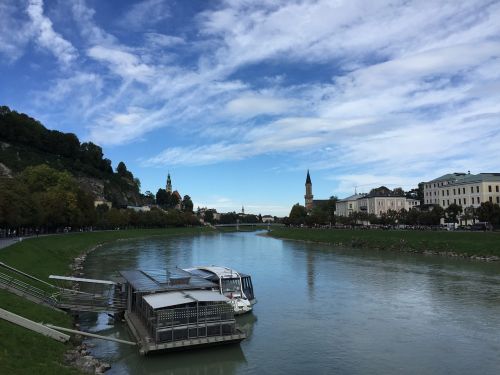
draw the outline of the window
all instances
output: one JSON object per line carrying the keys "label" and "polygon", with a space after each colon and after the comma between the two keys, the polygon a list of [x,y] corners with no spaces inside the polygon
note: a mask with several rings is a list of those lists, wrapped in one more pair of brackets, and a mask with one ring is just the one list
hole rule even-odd
{"label": "window", "polygon": [[480,204],[481,200],[480,202],[480,197],[477,197],[477,203]]}
{"label": "window", "polygon": [[474,204],[474,197],[470,198],[472,199],[472,204]]}
{"label": "window", "polygon": [[443,199],[442,204],[444,207],[445,205],[445,201]]}
{"label": "window", "polygon": [[442,190],[442,194],[444,197],[445,193],[444,190]]}
{"label": "window", "polygon": [[463,189],[463,194],[465,194],[465,186]]}
{"label": "window", "polygon": [[476,192],[479,193],[479,186],[476,186]]}
{"label": "window", "polygon": [[464,207],[467,203],[466,202],[466,198],[463,198]]}
{"label": "window", "polygon": [[456,189],[453,189],[453,195],[457,194],[456,193]]}
{"label": "window", "polygon": [[455,205],[457,202],[455,198],[454,201]]}
{"label": "window", "polygon": [[435,189],[436,185],[435,182],[433,186],[434,186]]}
{"label": "window", "polygon": [[492,192],[492,187],[490,184],[488,187],[488,191],[491,192]]}
{"label": "window", "polygon": [[489,202],[491,202],[492,204],[493,200],[491,196],[489,198]]}
{"label": "window", "polygon": [[499,187],[497,184],[496,188],[496,192],[499,192]]}
{"label": "window", "polygon": [[447,196],[449,196],[449,190],[447,190]]}
{"label": "window", "polygon": [[447,205],[449,205],[449,200],[447,200]]}
{"label": "window", "polygon": [[496,198],[496,203],[499,204],[500,204],[500,198],[498,195]]}
{"label": "window", "polygon": [[473,193],[473,187],[471,185],[470,191],[471,189],[471,193]]}
{"label": "window", "polygon": [[461,205],[461,199],[459,197],[459,205]]}

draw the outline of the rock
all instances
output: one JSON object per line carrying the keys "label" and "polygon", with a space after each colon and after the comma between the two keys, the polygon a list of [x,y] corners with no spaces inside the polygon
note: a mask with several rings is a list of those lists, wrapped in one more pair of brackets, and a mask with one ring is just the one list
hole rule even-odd
{"label": "rock", "polygon": [[75,362],[76,367],[81,371],[85,373],[94,374],[96,369],[93,357],[89,356],[85,356],[83,357],[79,357]]}

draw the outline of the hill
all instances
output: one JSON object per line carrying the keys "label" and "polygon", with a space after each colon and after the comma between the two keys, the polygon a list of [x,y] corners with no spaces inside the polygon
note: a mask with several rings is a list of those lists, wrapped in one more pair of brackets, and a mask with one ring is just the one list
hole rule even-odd
{"label": "hill", "polygon": [[16,112],[5,106],[0,106],[0,177],[12,177],[19,174],[28,167],[44,164],[60,171],[67,171],[77,179],[81,187],[88,192],[96,199],[104,199],[110,201],[117,207],[127,205],[139,205],[143,203],[143,197],[140,193],[140,183],[121,161],[116,172],[113,171],[111,161],[104,157],[101,147],[91,142],[81,142],[75,134],[62,132],[55,130],[49,130],[38,121],[25,114]]}

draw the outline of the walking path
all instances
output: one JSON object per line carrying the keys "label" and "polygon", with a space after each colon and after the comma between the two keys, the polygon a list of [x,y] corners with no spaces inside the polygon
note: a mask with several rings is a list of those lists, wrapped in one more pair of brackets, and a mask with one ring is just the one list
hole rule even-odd
{"label": "walking path", "polygon": [[5,239],[0,239],[0,249],[7,247],[17,242],[19,242],[19,238],[7,238]]}

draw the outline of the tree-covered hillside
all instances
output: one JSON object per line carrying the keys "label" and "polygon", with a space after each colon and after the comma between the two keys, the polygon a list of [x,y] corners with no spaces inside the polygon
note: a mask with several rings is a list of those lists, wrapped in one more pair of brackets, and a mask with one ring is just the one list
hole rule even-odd
{"label": "tree-covered hillside", "polygon": [[46,129],[41,123],[25,114],[14,111],[5,106],[0,106],[0,177],[12,177],[20,173],[28,167],[44,164],[61,171],[67,171],[77,178],[81,186],[96,198],[110,200],[115,206],[132,205],[142,204],[142,198],[139,191],[140,183],[126,167],[124,163],[120,163],[115,174],[113,171],[110,160],[104,157],[101,147],[91,142],[81,142],[75,134]]}

